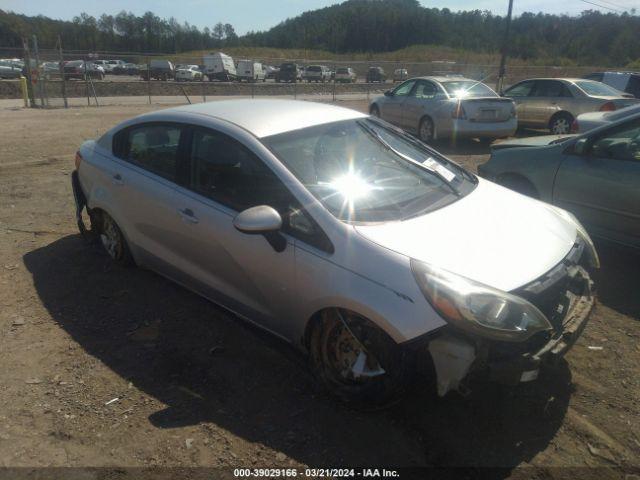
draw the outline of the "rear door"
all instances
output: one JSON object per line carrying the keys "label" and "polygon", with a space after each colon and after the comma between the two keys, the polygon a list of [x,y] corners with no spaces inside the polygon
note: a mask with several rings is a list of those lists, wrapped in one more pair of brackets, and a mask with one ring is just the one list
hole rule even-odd
{"label": "rear door", "polygon": [[574,213],[585,226],[596,235],[624,243],[640,246],[640,119],[636,119],[612,128],[589,139],[586,153],[582,155],[570,154],[566,156],[558,171],[553,191],[554,203]]}
{"label": "rear door", "polygon": [[230,135],[216,130],[194,127],[190,131],[187,150],[189,161],[189,179],[186,185],[177,188],[177,213],[182,219],[178,254],[180,258],[179,273],[182,282],[204,295],[253,320],[276,333],[284,333],[283,319],[288,317],[289,305],[294,292],[292,288],[295,261],[293,239],[284,232],[288,244],[284,251],[278,253],[262,235],[247,235],[235,229],[232,221],[239,212],[253,206],[270,205],[281,213],[285,226],[295,203],[294,198],[267,165],[254,153]]}
{"label": "rear door", "polygon": [[394,89],[390,97],[386,97],[381,109],[381,115],[384,120],[401,127],[403,122],[402,114],[405,103],[416,82],[415,80],[408,80]]}
{"label": "rear door", "polygon": [[547,127],[552,116],[559,111],[572,111],[571,102],[573,96],[568,89],[562,82],[555,80],[536,80],[527,105],[527,116],[536,126],[543,127]]}
{"label": "rear door", "polygon": [[115,149],[116,160],[110,178],[113,190],[122,201],[122,226],[140,261],[151,268],[167,273],[166,265],[175,264],[176,231],[180,225],[175,206],[175,187],[180,175],[180,160],[184,146],[184,138],[185,127],[181,124],[157,122],[134,125],[116,134]]}

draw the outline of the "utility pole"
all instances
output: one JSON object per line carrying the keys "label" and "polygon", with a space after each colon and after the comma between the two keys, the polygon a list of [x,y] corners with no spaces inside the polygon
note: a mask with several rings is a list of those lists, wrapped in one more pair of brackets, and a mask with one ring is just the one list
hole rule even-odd
{"label": "utility pole", "polygon": [[509,0],[508,12],[506,20],[505,34],[502,47],[501,58],[497,81],[496,86],[496,91],[500,94],[503,88],[504,78],[506,71],[506,63],[508,51],[512,13],[513,4],[513,0]]}
{"label": "utility pole", "polygon": [[64,60],[62,46],[61,37],[62,36],[58,35],[57,42],[58,51],[59,55],[59,71],[61,76],[61,80],[62,94],[64,102],[64,107],[68,109],[68,103],[66,91],[66,82],[64,70]]}

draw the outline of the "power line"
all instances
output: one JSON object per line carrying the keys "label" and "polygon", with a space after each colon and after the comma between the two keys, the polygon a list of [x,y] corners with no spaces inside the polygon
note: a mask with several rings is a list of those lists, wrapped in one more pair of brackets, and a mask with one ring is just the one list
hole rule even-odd
{"label": "power line", "polygon": [[629,10],[629,8],[623,5],[618,4],[607,0],[597,0],[602,3],[603,3],[624,9],[625,11]]}
{"label": "power line", "polygon": [[580,1],[602,8],[617,12],[621,13],[625,13],[625,11],[614,8],[609,7],[587,0],[580,0]]}

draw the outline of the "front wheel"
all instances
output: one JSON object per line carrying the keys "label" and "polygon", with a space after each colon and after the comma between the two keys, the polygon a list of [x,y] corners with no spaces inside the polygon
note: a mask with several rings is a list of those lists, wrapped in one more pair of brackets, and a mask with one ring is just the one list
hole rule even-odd
{"label": "front wheel", "polygon": [[380,118],[380,113],[379,108],[377,105],[373,105],[370,110],[370,114],[375,117]]}
{"label": "front wheel", "polygon": [[318,379],[329,392],[346,403],[362,407],[382,406],[400,397],[406,386],[411,369],[408,354],[391,339],[386,333],[366,319],[352,312],[336,308],[325,310],[313,327],[310,340],[310,355],[311,365]]}

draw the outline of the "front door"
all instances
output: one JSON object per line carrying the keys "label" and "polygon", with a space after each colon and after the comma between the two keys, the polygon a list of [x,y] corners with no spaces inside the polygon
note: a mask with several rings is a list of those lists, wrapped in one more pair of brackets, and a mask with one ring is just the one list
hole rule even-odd
{"label": "front door", "polygon": [[405,102],[409,95],[415,83],[415,80],[409,80],[396,87],[392,92],[390,97],[387,97],[382,105],[381,115],[382,119],[402,128],[402,114]]}
{"label": "front door", "polygon": [[640,247],[640,118],[622,125],[612,128],[589,139],[584,155],[570,154],[565,157],[558,171],[553,191],[554,203],[574,213],[577,217],[594,235]]}
{"label": "front door", "polygon": [[255,321],[273,332],[282,334],[286,329],[282,323],[287,316],[292,295],[295,260],[292,238],[284,234],[288,244],[284,251],[278,253],[262,235],[249,235],[234,229],[233,219],[241,210],[258,205],[270,205],[280,212],[284,221],[289,207],[288,190],[262,160],[232,137],[214,130],[194,127],[190,133],[188,152],[190,174],[188,184],[177,188],[176,200],[177,214],[183,222],[180,245],[181,271],[187,274],[186,282],[206,296]]}

